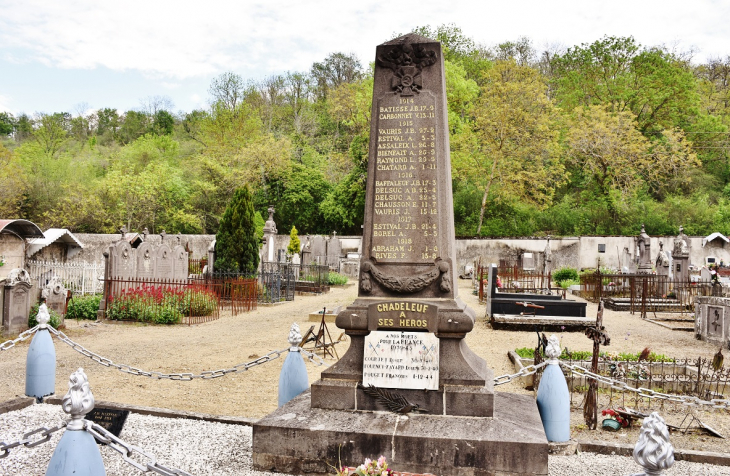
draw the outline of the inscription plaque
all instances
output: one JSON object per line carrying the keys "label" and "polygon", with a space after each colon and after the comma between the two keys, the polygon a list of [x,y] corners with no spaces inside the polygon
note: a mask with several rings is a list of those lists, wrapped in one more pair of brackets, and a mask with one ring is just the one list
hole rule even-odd
{"label": "inscription plaque", "polygon": [[384,302],[371,304],[368,308],[368,328],[372,330],[385,329],[413,330],[420,331],[437,332],[437,319],[438,307],[435,305],[421,302],[405,301],[386,301]]}
{"label": "inscription plaque", "polygon": [[363,364],[363,385],[370,385],[387,388],[438,390],[439,384],[439,339],[432,333],[419,332],[371,331],[369,335],[365,337],[365,348]]}
{"label": "inscription plaque", "polygon": [[[119,437],[127,418],[129,414],[129,410],[122,410],[100,407],[96,407],[89,412],[85,417],[85,419],[92,421],[103,427],[108,431],[118,437]],[[97,439],[97,443],[104,444],[100,442]]]}
{"label": "inscription plaque", "polygon": [[724,311],[722,307],[712,306],[708,306],[707,310],[706,327],[708,335],[713,335],[722,336]]}

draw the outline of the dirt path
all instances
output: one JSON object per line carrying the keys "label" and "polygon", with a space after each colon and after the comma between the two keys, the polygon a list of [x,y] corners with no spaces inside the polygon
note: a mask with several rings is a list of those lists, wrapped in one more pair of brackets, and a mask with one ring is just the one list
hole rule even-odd
{"label": "dirt path", "polygon": [[[69,321],[65,331],[68,336],[88,349],[114,361],[149,371],[194,373],[231,367],[288,346],[287,335],[292,322],[298,322],[303,332],[309,327],[308,314],[324,307],[333,308],[351,303],[357,295],[356,287],[351,285],[320,296],[297,296],[295,301],[270,307],[259,307],[256,311],[236,316],[224,315],[217,321],[191,326],[164,326],[113,324]],[[55,341],[57,356],[56,396],[65,395],[69,375],[80,366],[87,372],[95,398],[99,400],[222,415],[260,417],[276,409],[279,374],[284,357],[247,371],[215,379],[186,382],[153,379],[125,374],[116,369],[104,367],[78,353],[59,341]],[[610,352],[639,352],[645,347],[672,357],[711,357],[718,350],[715,346],[696,340],[691,332],[675,332],[642,320],[636,315],[606,311],[604,321],[612,339]],[[515,372],[507,356],[508,349],[536,346],[535,332],[495,331],[486,322],[484,309],[472,293],[468,281],[460,281],[460,296],[478,314],[475,329],[467,337],[468,344],[476,353],[484,358],[497,375]],[[0,354],[0,402],[23,395],[25,358],[28,342]],[[591,342],[580,332],[560,334],[562,344],[572,350],[591,350]],[[715,420],[719,430],[730,436],[730,418],[726,416]],[[307,363],[310,383],[319,378],[322,367]],[[499,387],[500,391],[529,393],[515,382]],[[588,316],[595,316],[596,306],[588,303]],[[331,324],[330,331],[336,339],[341,331]],[[573,425],[579,432],[581,419],[578,413]],[[346,351],[347,343],[338,345],[340,356]],[[607,432],[591,432],[590,438],[598,438]],[[630,436],[619,438],[633,443],[636,437]],[[715,444],[696,439],[697,445]],[[692,447],[690,440],[684,447]]]}

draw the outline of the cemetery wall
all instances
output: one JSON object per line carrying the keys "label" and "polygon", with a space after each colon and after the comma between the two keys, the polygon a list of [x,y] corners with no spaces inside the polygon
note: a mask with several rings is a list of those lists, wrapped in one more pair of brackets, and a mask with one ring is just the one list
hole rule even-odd
{"label": "cemetery wall", "polygon": [[[599,258],[602,266],[620,269],[637,252],[633,236],[584,236],[574,237],[551,238],[552,269],[568,266],[580,269],[596,267]],[[482,239],[456,239],[457,268],[460,273],[466,264],[471,264],[481,256],[482,264],[492,262],[498,263],[500,259],[517,259],[524,252],[535,252],[537,269],[542,266],[541,257],[547,242],[545,238],[488,238]],[[321,255],[321,263],[328,254],[331,262],[335,255],[343,257],[349,252],[357,252],[361,245],[361,236],[342,236],[300,235],[302,246],[309,240],[312,260]],[[69,261],[103,262],[103,251],[119,239],[120,234],[74,234],[85,247]],[[730,245],[719,238],[702,247],[702,237],[690,237],[691,245],[690,262],[698,267],[704,265],[706,256],[712,256],[730,265]],[[15,236],[3,234],[0,238],[0,255],[4,255],[8,264],[0,268],[0,278],[12,269],[22,264],[22,244]],[[191,259],[206,257],[209,244],[215,239],[215,235],[181,235],[181,245],[189,244],[192,250]],[[659,250],[659,241],[663,241],[665,250],[672,251],[674,236],[651,238],[651,262],[653,263]],[[276,250],[286,250],[290,240],[289,234],[275,235],[274,245]],[[160,235],[148,235],[148,243],[160,244]],[[171,245],[176,244],[176,235],[168,235],[165,241]],[[60,256],[58,250],[49,249],[52,259]],[[41,252],[33,258],[47,259]]]}
{"label": "cemetery wall", "polygon": [[5,265],[0,267],[0,278],[4,278],[13,269],[22,267],[24,264],[24,256],[25,248],[23,240],[9,233],[2,233],[0,236],[0,255],[4,259]]}

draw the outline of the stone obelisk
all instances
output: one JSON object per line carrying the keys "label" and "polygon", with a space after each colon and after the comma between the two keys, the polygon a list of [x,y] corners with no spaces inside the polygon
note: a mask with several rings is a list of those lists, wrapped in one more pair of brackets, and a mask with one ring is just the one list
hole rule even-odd
{"label": "stone obelisk", "polygon": [[[335,324],[350,336],[350,345],[344,356],[321,374],[308,392],[303,393],[253,425],[253,467],[295,474],[327,473],[328,464],[358,466],[366,459],[384,455],[395,470],[460,476],[491,475],[547,475],[547,442],[535,401],[531,396],[494,393],[493,373],[484,360],[471,351],[464,340],[475,324],[475,314],[459,299],[455,279],[455,246],[444,67],[440,43],[411,33],[378,46],[376,52],[363,244],[357,300],[338,314]],[[390,404],[372,395],[390,395]]]}

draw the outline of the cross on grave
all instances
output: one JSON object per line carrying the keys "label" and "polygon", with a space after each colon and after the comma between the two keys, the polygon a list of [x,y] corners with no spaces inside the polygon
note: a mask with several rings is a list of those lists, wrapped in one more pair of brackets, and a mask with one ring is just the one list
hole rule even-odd
{"label": "cross on grave", "polygon": [[718,333],[721,326],[721,321],[719,311],[718,309],[714,309],[714,318],[712,322],[711,321],[711,325],[714,329],[713,328],[713,333]]}
{"label": "cross on grave", "polygon": [[[587,328],[585,332],[586,336],[593,341],[593,352],[591,366],[591,373],[598,373],[598,361],[600,346],[602,344],[607,346],[610,345],[610,338],[602,323],[604,306],[603,300],[600,300],[598,308],[595,328]],[[596,395],[598,382],[594,379],[589,379],[589,387],[584,408],[584,417],[587,427],[592,430],[596,428],[597,420],[597,399]]]}

